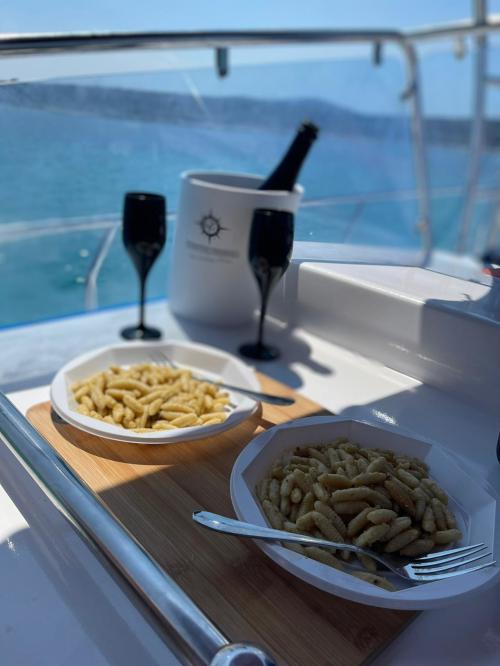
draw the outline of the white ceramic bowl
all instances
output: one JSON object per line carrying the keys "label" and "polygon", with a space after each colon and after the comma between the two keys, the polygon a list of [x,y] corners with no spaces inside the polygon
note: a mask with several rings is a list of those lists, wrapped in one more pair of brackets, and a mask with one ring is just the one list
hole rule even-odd
{"label": "white ceramic bowl", "polygon": [[[254,492],[255,484],[265,476],[273,461],[296,446],[308,444],[317,445],[343,436],[368,448],[380,447],[416,456],[426,461],[430,468],[430,474],[449,495],[450,505],[464,534],[463,545],[485,542],[496,560],[500,559],[500,526],[496,526],[498,497],[485,481],[471,477],[447,451],[434,442],[422,439],[396,427],[340,417],[325,416],[301,419],[272,428],[253,439],[243,450],[236,461],[231,476],[231,497],[238,519],[260,525],[268,525]],[[400,609],[425,609],[449,605],[494,584],[500,577],[500,568],[495,566],[465,575],[415,586],[407,585],[403,579],[391,579],[401,588],[396,592],[389,592],[275,544],[256,540],[262,550],[284,568],[310,584],[341,597],[373,606]]]}
{"label": "white ceramic bowl", "polygon": [[127,343],[100,348],[78,357],[64,366],[56,375],[51,385],[50,395],[53,408],[61,418],[77,428],[98,436],[123,442],[143,444],[165,444],[208,437],[214,434],[231,428],[250,416],[257,407],[257,402],[236,392],[230,392],[231,401],[234,405],[224,423],[214,425],[183,428],[155,433],[137,433],[82,415],[76,411],[76,404],[69,388],[73,382],[84,379],[113,365],[127,366],[138,363],[153,362],[151,355],[163,350],[176,364],[193,370],[195,374],[253,390],[260,390],[260,386],[253,370],[238,359],[230,354],[206,345],[187,342],[167,341],[159,343]]}

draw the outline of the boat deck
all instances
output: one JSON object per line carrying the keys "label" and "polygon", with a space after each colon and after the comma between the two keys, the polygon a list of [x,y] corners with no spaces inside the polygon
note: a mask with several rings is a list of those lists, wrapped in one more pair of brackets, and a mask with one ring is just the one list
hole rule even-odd
{"label": "boat deck", "polygon": [[[70,529],[2,446],[2,510],[7,519],[2,526],[4,571],[14,604],[2,604],[0,622],[7,629],[3,649],[9,663],[26,661],[30,650],[52,655],[50,663],[67,663],[68,652],[63,650],[63,643],[71,653],[73,663],[114,664],[175,663],[167,650],[106,571]],[[500,422],[499,415],[368,359],[298,328],[290,332],[276,325],[270,335],[278,337],[284,352],[281,361],[265,366],[265,371],[336,413],[393,422],[436,440],[453,450],[458,461],[500,491],[500,470],[494,454]],[[374,662],[386,665],[467,663],[496,664],[500,647],[500,596],[496,587],[478,597],[476,602],[423,613]],[[4,383],[13,387],[22,369],[25,384],[40,385],[11,392],[10,397],[22,412],[49,397],[47,381],[55,369],[77,353],[117,341],[120,327],[135,320],[135,308],[123,308],[2,332],[2,336],[30,350],[29,358],[11,364]],[[148,311],[150,321],[162,327],[166,338],[198,340],[232,351],[249,335],[248,328],[216,330],[192,324],[181,324],[169,314],[166,302],[152,304]],[[52,533],[49,552],[44,552],[47,530]],[[18,640],[29,625],[29,642]],[[12,548],[21,550],[21,558],[9,557]],[[56,633],[62,643],[59,650],[53,647]],[[42,507],[34,517],[32,506]]]}

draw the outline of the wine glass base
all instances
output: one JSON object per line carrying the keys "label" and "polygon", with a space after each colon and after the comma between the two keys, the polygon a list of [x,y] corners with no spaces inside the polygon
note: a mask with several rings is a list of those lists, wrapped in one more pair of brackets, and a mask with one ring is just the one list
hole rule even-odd
{"label": "wine glass base", "polygon": [[265,361],[269,361],[277,359],[280,355],[279,349],[273,346],[264,344],[254,343],[248,343],[240,346],[239,351],[242,356],[256,360]]}
{"label": "wine glass base", "polygon": [[162,336],[162,332],[158,329],[152,327],[140,326],[132,326],[126,328],[121,331],[121,336],[128,340],[147,340],[160,339]]}

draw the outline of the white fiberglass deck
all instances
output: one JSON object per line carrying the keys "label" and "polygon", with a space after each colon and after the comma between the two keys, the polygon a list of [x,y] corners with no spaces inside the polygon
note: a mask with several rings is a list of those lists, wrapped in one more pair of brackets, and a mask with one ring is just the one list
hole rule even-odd
{"label": "white fiberglass deck", "polygon": [[[40,493],[26,477],[12,475],[5,463],[1,465],[0,482],[5,491],[0,496],[2,518],[2,571],[14,596],[4,596],[5,585],[0,592],[0,630],[7,639],[2,641],[4,664],[67,663],[67,657],[80,664],[138,664],[172,663],[163,646],[115,583],[68,528],[34,521],[31,510],[35,503],[20,500],[32,492]],[[500,424],[499,414],[428,385],[298,328],[291,333],[276,328],[284,354],[281,361],[261,368],[334,412],[392,421],[437,440],[454,451],[458,461],[500,492],[500,469],[494,453]],[[376,664],[400,666],[468,664],[487,666],[497,664],[500,651],[500,595],[497,587],[461,605],[423,613],[377,658]],[[57,367],[76,354],[97,346],[117,341],[119,328],[135,320],[135,309],[126,308],[7,331],[0,335],[13,351],[32,349],[31,357],[39,360],[30,377],[45,376],[45,386],[10,394],[16,405],[24,412],[30,405],[48,398],[47,379]],[[213,344],[233,352],[249,335],[249,328],[218,330],[180,323],[170,316],[165,303],[156,303],[149,307],[150,320],[163,328],[166,338],[188,338]],[[13,385],[27,358],[10,359],[11,370],[3,382]],[[28,554],[22,567],[10,544],[28,543],[34,554]],[[48,558],[52,565],[39,577],[37,567]],[[73,548],[71,567],[66,556],[57,545]],[[55,513],[43,496],[37,504],[50,514]],[[65,644],[64,655],[55,639],[58,635]],[[6,460],[10,455],[0,447],[0,453]],[[65,585],[61,586],[61,572],[65,573]],[[83,568],[74,564],[85,560]],[[22,594],[29,601],[21,604]],[[48,656],[40,662],[40,654]]]}

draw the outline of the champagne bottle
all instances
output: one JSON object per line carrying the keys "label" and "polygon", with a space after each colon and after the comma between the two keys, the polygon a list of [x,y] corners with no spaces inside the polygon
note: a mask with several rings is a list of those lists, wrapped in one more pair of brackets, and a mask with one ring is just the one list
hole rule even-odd
{"label": "champagne bottle", "polygon": [[307,121],[302,123],[293,141],[290,145],[286,153],[281,161],[270,175],[259,187],[260,190],[269,190],[292,191],[296,182],[303,163],[313,143],[317,137],[319,130],[317,126]]}

